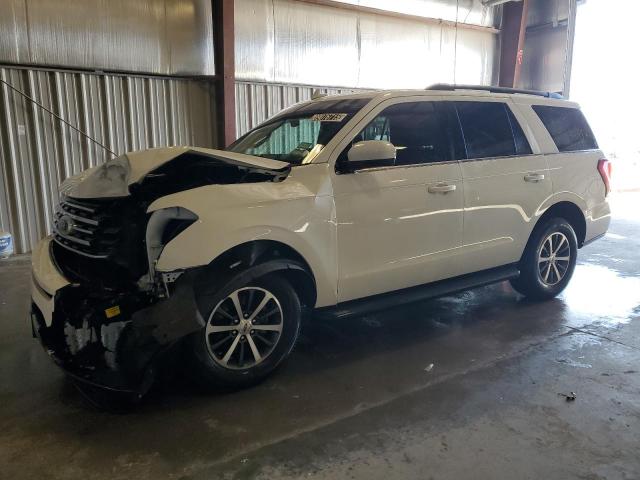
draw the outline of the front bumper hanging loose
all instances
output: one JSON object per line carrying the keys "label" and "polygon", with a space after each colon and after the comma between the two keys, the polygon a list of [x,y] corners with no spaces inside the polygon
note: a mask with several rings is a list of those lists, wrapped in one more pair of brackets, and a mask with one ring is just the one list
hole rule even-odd
{"label": "front bumper hanging loose", "polygon": [[152,384],[158,362],[167,355],[180,340],[203,327],[204,322],[197,308],[193,291],[194,271],[188,271],[172,284],[171,297],[162,298],[137,290],[121,292],[101,290],[94,286],[72,283],[59,272],[51,256],[48,239],[34,250],[32,258],[32,300],[30,317],[32,330],[54,362],[74,379],[94,386],[116,391],[133,393],[141,397]]}

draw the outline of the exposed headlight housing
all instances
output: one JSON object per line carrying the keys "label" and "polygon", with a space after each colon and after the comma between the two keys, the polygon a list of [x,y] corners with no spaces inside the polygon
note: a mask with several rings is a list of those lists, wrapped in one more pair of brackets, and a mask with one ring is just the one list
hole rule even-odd
{"label": "exposed headlight housing", "polygon": [[189,210],[181,207],[172,207],[154,211],[151,215],[147,224],[146,235],[146,241],[149,269],[148,277],[144,277],[148,285],[154,285],[156,273],[155,266],[156,262],[165,246],[191,225],[198,220],[198,216]]}

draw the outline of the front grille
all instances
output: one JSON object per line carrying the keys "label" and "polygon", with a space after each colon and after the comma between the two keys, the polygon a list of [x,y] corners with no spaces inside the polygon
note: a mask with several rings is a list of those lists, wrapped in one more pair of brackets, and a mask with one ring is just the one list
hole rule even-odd
{"label": "front grille", "polygon": [[114,254],[123,226],[114,215],[112,202],[106,202],[102,204],[67,199],[60,204],[60,208],[56,215],[54,229],[54,240],[63,247],[74,252],[87,257],[104,259]]}
{"label": "front grille", "polygon": [[122,286],[129,282],[134,282],[146,272],[147,268],[144,232],[146,224],[144,206],[127,197],[122,199],[91,200],[64,198],[55,217],[53,255],[57,265],[71,280],[84,282],[89,281],[114,286]]}

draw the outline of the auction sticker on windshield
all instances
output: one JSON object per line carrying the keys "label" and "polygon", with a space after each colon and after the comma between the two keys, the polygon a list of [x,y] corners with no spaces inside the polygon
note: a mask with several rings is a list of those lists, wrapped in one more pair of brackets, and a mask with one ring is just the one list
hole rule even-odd
{"label": "auction sticker on windshield", "polygon": [[347,117],[347,113],[320,113],[318,114],[314,114],[311,118],[312,121],[329,122],[341,122]]}

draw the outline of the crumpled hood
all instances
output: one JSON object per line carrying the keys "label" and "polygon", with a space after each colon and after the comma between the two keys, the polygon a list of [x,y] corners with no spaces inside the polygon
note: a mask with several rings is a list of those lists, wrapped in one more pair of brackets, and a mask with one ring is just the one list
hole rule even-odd
{"label": "crumpled hood", "polygon": [[168,162],[184,154],[191,153],[197,154],[234,165],[250,168],[266,172],[283,172],[289,167],[289,163],[239,153],[195,147],[164,147],[128,153],[110,160],[99,166],[91,168],[65,180],[60,187],[60,192],[64,195],[74,198],[106,198],[125,197],[130,194],[129,186],[139,182],[151,172]]}

